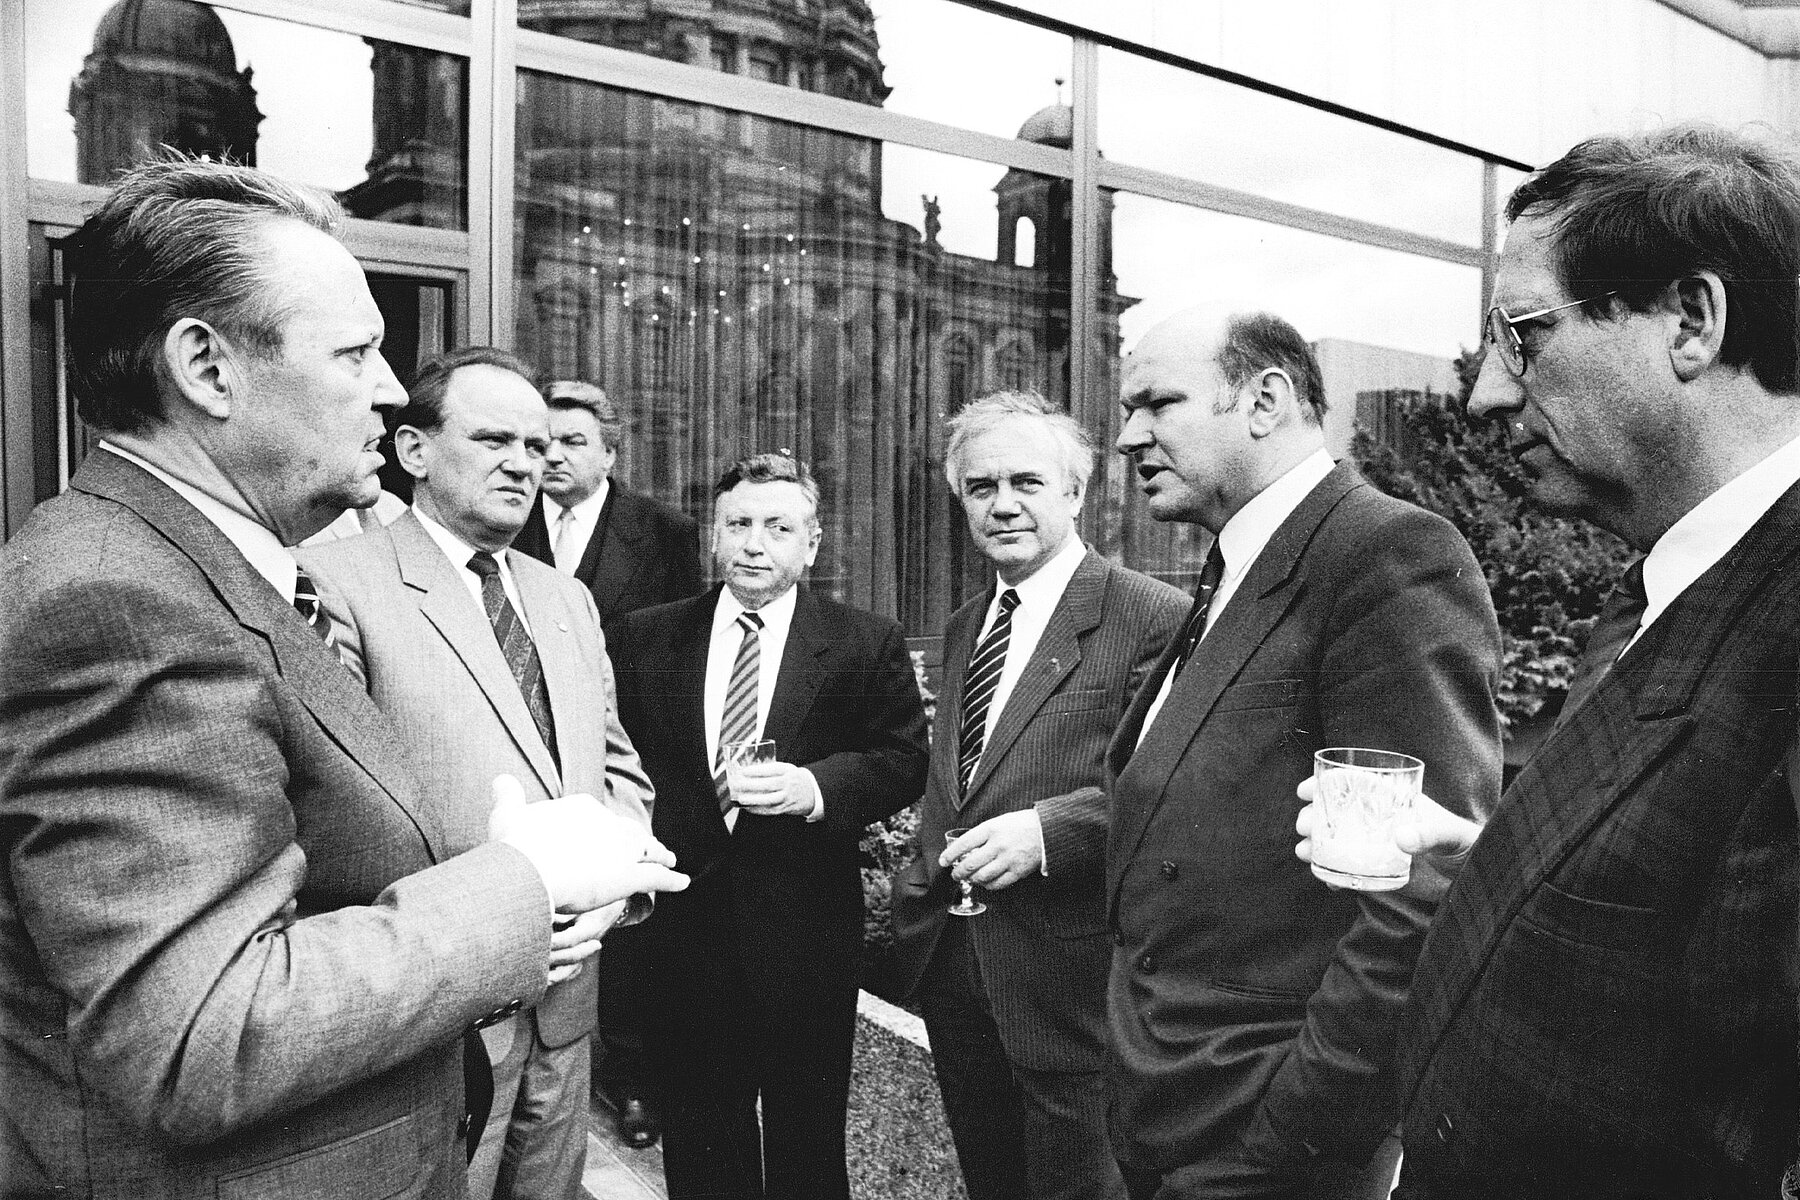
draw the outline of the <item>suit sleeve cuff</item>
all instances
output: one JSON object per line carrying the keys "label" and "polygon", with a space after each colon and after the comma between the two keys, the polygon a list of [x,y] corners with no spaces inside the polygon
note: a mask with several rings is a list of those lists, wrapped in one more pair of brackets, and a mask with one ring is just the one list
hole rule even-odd
{"label": "suit sleeve cuff", "polygon": [[823,820],[825,816],[825,804],[820,786],[810,769],[800,768],[801,772],[805,777],[811,789],[813,797],[812,810],[806,818],[807,823],[816,823]]}

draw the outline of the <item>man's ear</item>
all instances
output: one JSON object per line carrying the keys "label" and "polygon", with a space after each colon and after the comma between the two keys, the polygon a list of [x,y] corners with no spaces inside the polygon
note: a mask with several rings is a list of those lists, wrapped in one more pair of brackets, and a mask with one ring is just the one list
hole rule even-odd
{"label": "man's ear", "polygon": [[162,363],[177,394],[212,419],[223,420],[230,416],[235,389],[241,382],[239,370],[231,349],[216,329],[206,322],[192,318],[183,318],[173,324],[165,334],[162,350]]}
{"label": "man's ear", "polygon": [[1273,432],[1285,422],[1287,415],[1294,409],[1296,395],[1292,379],[1283,368],[1269,367],[1262,370],[1249,389],[1250,408],[1249,425],[1252,437],[1263,437]]}
{"label": "man's ear", "polygon": [[1719,360],[1726,327],[1727,301],[1725,286],[1719,276],[1709,271],[1701,271],[1670,284],[1665,294],[1664,304],[1672,319],[1672,330],[1669,350],[1673,369],[1682,382],[1690,382]]}
{"label": "man's ear", "polygon": [[402,424],[395,428],[393,442],[397,461],[406,472],[417,480],[426,479],[428,472],[426,438],[422,431],[411,425]]}

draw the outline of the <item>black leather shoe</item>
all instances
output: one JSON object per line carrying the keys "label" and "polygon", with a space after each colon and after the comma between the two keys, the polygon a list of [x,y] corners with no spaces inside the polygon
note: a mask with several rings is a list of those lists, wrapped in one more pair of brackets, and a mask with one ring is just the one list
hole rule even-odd
{"label": "black leather shoe", "polygon": [[622,1099],[616,1110],[615,1124],[620,1137],[633,1149],[644,1149],[653,1146],[660,1137],[660,1122],[654,1110],[640,1097],[630,1096]]}

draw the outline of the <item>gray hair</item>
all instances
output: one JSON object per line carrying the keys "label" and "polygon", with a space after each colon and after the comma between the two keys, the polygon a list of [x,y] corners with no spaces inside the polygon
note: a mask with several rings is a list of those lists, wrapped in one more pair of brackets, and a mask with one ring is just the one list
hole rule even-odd
{"label": "gray hair", "polygon": [[1039,393],[1028,391],[1001,391],[971,402],[944,423],[948,438],[944,469],[946,479],[952,491],[960,494],[957,468],[961,454],[969,442],[991,431],[1007,420],[1022,418],[1038,421],[1055,437],[1060,449],[1061,464],[1065,474],[1084,494],[1095,463],[1096,449],[1092,438],[1085,428],[1066,413],[1053,407]]}

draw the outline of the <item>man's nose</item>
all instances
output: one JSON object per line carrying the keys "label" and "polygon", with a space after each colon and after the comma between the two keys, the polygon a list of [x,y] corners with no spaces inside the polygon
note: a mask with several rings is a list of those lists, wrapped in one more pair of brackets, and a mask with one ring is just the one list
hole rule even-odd
{"label": "man's nose", "polygon": [[1145,427],[1145,422],[1139,418],[1142,410],[1138,409],[1127,413],[1114,446],[1117,452],[1128,455],[1144,449],[1150,442]]}
{"label": "man's nose", "polygon": [[993,515],[1002,516],[1014,514],[1020,511],[1020,497],[1010,486],[1002,485],[996,489],[990,511]]}
{"label": "man's nose", "polygon": [[377,349],[373,353],[375,369],[378,375],[372,406],[376,411],[396,410],[408,403],[408,395],[382,354]]}
{"label": "man's nose", "polygon": [[1490,419],[1523,408],[1523,389],[1518,378],[1513,375],[1500,360],[1500,355],[1489,352],[1483,361],[1469,399],[1467,409],[1470,416],[1483,419]]}

